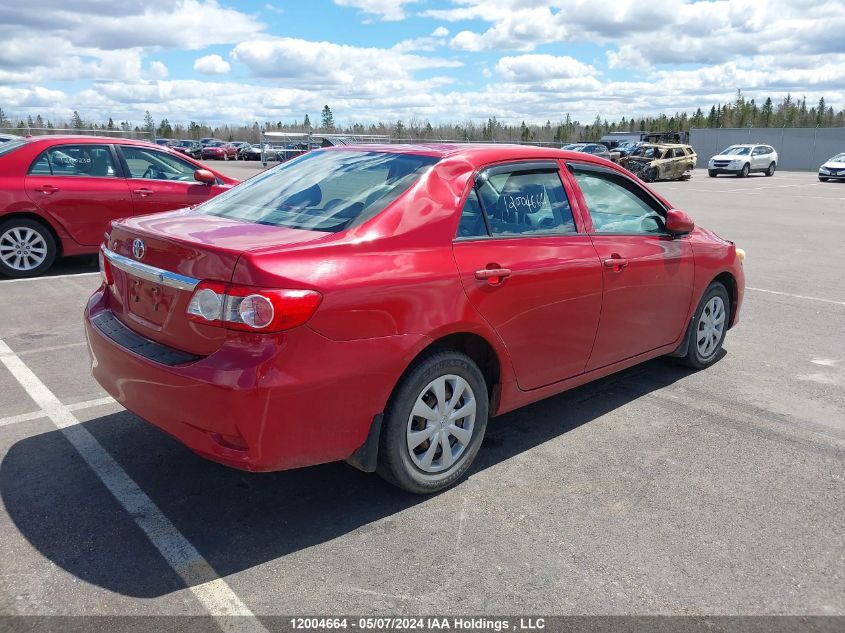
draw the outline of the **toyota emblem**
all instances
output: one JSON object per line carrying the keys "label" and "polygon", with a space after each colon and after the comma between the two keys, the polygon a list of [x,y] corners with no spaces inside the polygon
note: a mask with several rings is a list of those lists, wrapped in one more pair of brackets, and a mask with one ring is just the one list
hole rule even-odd
{"label": "toyota emblem", "polygon": [[135,258],[140,260],[144,257],[145,251],[145,245],[142,239],[134,239],[132,246],[132,251]]}

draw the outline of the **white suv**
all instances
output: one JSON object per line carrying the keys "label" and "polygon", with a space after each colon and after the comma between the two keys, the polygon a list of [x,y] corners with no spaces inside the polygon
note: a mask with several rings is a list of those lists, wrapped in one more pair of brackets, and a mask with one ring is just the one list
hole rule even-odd
{"label": "white suv", "polygon": [[777,152],[771,146],[759,144],[738,144],[729,147],[709,160],[708,167],[708,173],[711,178],[723,173],[733,174],[739,177],[744,177],[753,172],[761,172],[768,176],[772,176],[775,172],[778,160]]}

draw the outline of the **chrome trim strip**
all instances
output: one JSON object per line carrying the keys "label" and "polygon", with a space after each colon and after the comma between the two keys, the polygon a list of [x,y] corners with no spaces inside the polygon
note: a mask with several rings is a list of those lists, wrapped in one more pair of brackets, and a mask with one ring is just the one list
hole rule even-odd
{"label": "chrome trim strip", "polygon": [[123,271],[151,282],[182,290],[191,291],[199,284],[201,280],[182,275],[161,269],[139,262],[118,254],[107,248],[103,248],[104,254],[111,264]]}

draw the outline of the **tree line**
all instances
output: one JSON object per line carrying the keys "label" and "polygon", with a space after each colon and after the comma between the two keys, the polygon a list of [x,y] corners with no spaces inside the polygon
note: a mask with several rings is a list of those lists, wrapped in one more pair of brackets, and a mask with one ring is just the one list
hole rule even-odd
{"label": "tree line", "polygon": [[686,112],[627,118],[611,121],[598,115],[592,123],[584,123],[572,119],[568,113],[555,123],[549,119],[544,123],[505,123],[492,116],[485,122],[468,121],[433,124],[429,121],[415,117],[394,122],[336,124],[334,114],[329,105],[323,106],[318,126],[313,126],[307,113],[301,121],[255,121],[250,124],[233,124],[211,125],[202,122],[172,123],[166,118],[157,121],[150,112],[145,112],[143,123],[135,124],[127,120],[116,122],[109,116],[107,122],[85,119],[75,110],[69,121],[52,121],[39,115],[23,118],[7,116],[0,107],[0,129],[22,134],[60,129],[100,131],[111,134],[132,133],[163,138],[196,139],[207,137],[258,142],[262,130],[298,133],[316,132],[355,135],[388,135],[393,141],[435,140],[560,143],[598,140],[607,132],[642,131],[651,132],[688,131],[692,128],[721,128],[840,127],[845,126],[845,109],[837,110],[827,104],[823,97],[815,104],[808,105],[806,97],[798,99],[789,94],[776,103],[769,96],[760,104],[754,99],[746,99],[739,89],[733,102],[712,105],[708,112],[699,107],[692,115]]}

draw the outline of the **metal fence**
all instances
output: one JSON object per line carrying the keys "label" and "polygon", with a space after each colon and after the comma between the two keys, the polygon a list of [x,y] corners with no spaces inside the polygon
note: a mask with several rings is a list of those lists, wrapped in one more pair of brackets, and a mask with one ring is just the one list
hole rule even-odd
{"label": "metal fence", "polygon": [[782,170],[815,171],[832,156],[845,151],[845,127],[836,128],[740,128],[694,129],[690,130],[690,142],[698,156],[697,167],[706,168],[709,158],[733,144],[750,143],[760,143],[773,146],[779,155],[778,168]]}
{"label": "metal fence", "polygon": [[85,135],[108,136],[120,138],[131,138],[154,141],[156,137],[154,132],[146,131],[122,130],[94,129],[62,128],[25,127],[4,127],[0,128],[0,133],[12,134],[21,136],[30,135],[36,136],[47,135]]}

